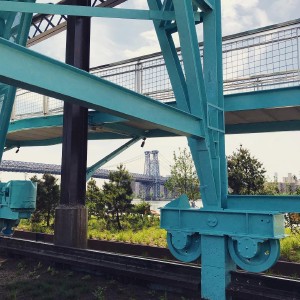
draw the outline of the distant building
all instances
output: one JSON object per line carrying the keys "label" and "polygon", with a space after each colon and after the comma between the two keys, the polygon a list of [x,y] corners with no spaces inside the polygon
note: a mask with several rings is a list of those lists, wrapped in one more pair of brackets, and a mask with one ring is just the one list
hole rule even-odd
{"label": "distant building", "polygon": [[295,192],[300,185],[300,180],[298,180],[297,176],[292,174],[293,173],[288,173],[288,175],[287,177],[283,177],[282,182],[278,182],[278,187],[280,192],[284,193],[288,193]]}

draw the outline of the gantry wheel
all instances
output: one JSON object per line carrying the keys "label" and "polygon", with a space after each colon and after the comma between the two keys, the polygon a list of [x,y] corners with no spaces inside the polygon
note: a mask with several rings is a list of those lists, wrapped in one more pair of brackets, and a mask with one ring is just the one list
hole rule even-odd
{"label": "gantry wheel", "polygon": [[2,234],[5,236],[10,236],[8,237],[13,236],[14,232],[14,229],[12,228],[6,227],[1,231],[1,235]]}
{"label": "gantry wheel", "polygon": [[260,240],[254,239],[247,237],[242,238],[237,238],[239,239],[229,238],[228,241],[228,247],[231,257],[236,264],[241,268],[248,271],[253,272],[261,272],[266,270],[273,266],[274,262],[275,264],[278,259],[280,254],[280,244],[278,239]]}
{"label": "gantry wheel", "polygon": [[1,230],[1,234],[5,236],[12,236],[14,233],[14,227],[15,227],[19,224],[19,220],[6,220],[5,219],[4,224]]}
{"label": "gantry wheel", "polygon": [[197,260],[201,255],[201,236],[197,233],[189,233],[178,231],[173,231],[167,233],[167,239],[168,247],[173,256],[179,260],[185,262],[191,262]]}

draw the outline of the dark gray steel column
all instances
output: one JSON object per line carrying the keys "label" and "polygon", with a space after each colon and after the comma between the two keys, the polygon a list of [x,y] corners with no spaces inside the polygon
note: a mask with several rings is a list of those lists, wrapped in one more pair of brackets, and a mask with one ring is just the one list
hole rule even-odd
{"label": "dark gray steel column", "polygon": [[[62,165],[61,182],[61,195],[60,206],[56,209],[55,222],[55,244],[74,247],[86,248],[87,244],[87,210],[85,206],[86,176],[87,152],[88,109],[75,104],[65,103],[64,108],[63,131]],[[67,23],[66,62],[68,64],[89,72],[90,44],[90,18],[86,17],[69,17]],[[87,6],[90,6],[90,0],[72,0],[67,4]]]}

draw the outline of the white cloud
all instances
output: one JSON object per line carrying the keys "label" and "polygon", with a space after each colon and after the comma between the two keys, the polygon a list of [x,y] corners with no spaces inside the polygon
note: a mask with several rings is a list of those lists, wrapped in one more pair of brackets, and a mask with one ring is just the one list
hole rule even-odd
{"label": "white cloud", "polygon": [[148,5],[146,0],[129,0],[131,1],[126,1],[125,3],[120,6],[120,7],[136,9],[148,9]]}
{"label": "white cloud", "polygon": [[[161,51],[157,37],[156,33],[154,29],[148,31],[140,32],[139,36],[141,39],[141,44],[142,46],[135,49],[128,49],[124,50],[124,53],[127,58],[131,58],[133,57],[140,56],[153,53],[155,52],[159,52]],[[177,33],[172,35],[176,47],[179,46],[179,37]]]}
{"label": "white cloud", "polygon": [[93,19],[91,29],[91,49],[90,66],[96,66],[104,64],[118,60],[116,51],[117,47],[117,42],[112,33],[111,26],[110,22],[103,20],[97,20]]}
{"label": "white cloud", "polygon": [[140,33],[139,36],[141,39],[141,44],[142,46],[132,50],[133,49],[127,49],[123,52],[127,58],[130,58],[147,54],[160,51],[160,48],[157,39],[156,34],[154,30],[149,30],[151,31],[145,31]]}
{"label": "white cloud", "polygon": [[227,1],[222,1],[222,19],[223,33],[225,35],[247,30],[267,25],[270,21],[268,16],[266,12],[261,9],[258,5],[259,1],[258,0],[250,1],[246,1],[231,0]]}
{"label": "white cloud", "polygon": [[66,35],[66,31],[64,31],[52,37],[51,38],[51,43],[48,39],[31,47],[30,49],[48,56],[58,60],[61,61],[65,61],[65,53]]}
{"label": "white cloud", "polygon": [[280,0],[271,1],[271,4],[270,2],[265,0],[266,4],[264,5],[265,11],[267,11],[273,23],[281,22],[286,21],[293,19],[299,18],[299,11],[300,1],[298,0],[288,0],[284,1],[284,3]]}

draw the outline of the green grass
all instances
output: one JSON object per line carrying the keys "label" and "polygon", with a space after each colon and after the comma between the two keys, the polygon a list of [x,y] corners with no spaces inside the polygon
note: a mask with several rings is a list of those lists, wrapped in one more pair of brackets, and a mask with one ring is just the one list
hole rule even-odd
{"label": "green grass", "polygon": [[31,220],[21,219],[20,223],[16,229],[19,230],[29,231],[43,233],[50,234],[54,234],[54,230],[53,226],[47,227],[45,222],[35,223],[31,223]]}
{"label": "green grass", "polygon": [[[160,291],[151,291],[148,287],[141,285],[135,285],[136,280],[131,281],[126,278],[115,278],[82,273],[74,271],[61,267],[36,262],[28,259],[24,260],[6,257],[2,253],[1,260],[1,272],[6,275],[1,277],[0,294],[0,300],[54,300],[52,299],[66,300],[70,299],[75,300],[107,300],[111,299],[126,300],[132,300],[143,299],[152,300],[165,299],[180,300],[185,299],[183,295],[166,292],[164,290]],[[28,274],[34,274],[34,277]]]}
{"label": "green grass", "polygon": [[94,239],[123,242],[137,244],[149,245],[151,246],[166,247],[166,231],[162,229],[155,227],[149,227],[151,228],[146,228],[138,231],[128,230],[113,232],[106,230],[102,231],[98,231],[94,229],[89,230],[88,234],[89,238]]}
{"label": "green grass", "polygon": [[286,261],[300,262],[300,234],[295,234],[290,232],[290,230],[286,229],[286,232],[289,236],[285,238],[280,241],[281,251],[281,259],[288,260]]}
{"label": "green grass", "polygon": [[[157,225],[137,230],[127,229],[119,231],[115,230],[109,230],[103,229],[103,224],[102,220],[97,220],[93,219],[89,221],[88,232],[88,238],[93,239],[97,239],[102,240],[124,242],[129,243],[146,245],[162,247],[166,247],[166,232],[164,229],[160,229]],[[21,230],[46,233],[52,234],[55,232],[50,228],[46,228],[44,224],[36,224],[32,225],[28,220],[22,220],[19,225],[17,229]]]}
{"label": "green grass", "polygon": [[[147,227],[140,229],[130,229],[128,225],[124,227],[128,229],[118,231],[117,229],[109,230],[105,229],[105,222],[102,220],[93,219],[89,221],[88,232],[88,238],[93,239],[130,243],[162,247],[167,247],[166,238],[166,231],[159,228],[158,222],[155,221],[153,226],[149,226],[154,223],[147,224]],[[300,234],[291,233],[290,229],[286,229],[286,232],[289,236],[280,241],[281,249],[281,259],[288,261],[299,262],[300,264]],[[32,224],[27,220],[22,220],[17,229],[31,231],[53,234],[53,228],[47,228],[45,224],[41,223],[37,224]]]}

